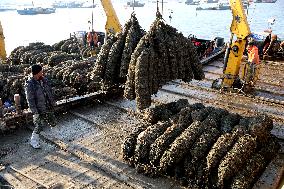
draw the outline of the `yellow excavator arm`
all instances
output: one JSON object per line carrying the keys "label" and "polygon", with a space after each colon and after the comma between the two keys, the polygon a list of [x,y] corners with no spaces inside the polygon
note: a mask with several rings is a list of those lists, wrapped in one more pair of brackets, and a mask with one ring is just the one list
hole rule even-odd
{"label": "yellow excavator arm", "polygon": [[237,38],[241,39],[245,39],[251,33],[248,22],[247,21],[247,17],[245,13],[245,11],[243,7],[242,0],[229,0],[233,17],[232,23],[230,28],[231,32],[237,36]]}
{"label": "yellow excavator arm", "polygon": [[3,33],[3,29],[0,21],[0,58],[3,60],[7,59],[6,58],[5,42],[4,40],[5,38]]}
{"label": "yellow excavator arm", "polygon": [[[231,33],[231,37],[230,41],[229,46],[226,52],[224,61],[223,78],[221,85],[222,88],[231,88],[235,80],[238,78],[239,74],[240,66],[243,55],[245,49],[247,38],[250,34],[251,33],[245,12],[244,8],[243,7],[242,0],[229,0],[233,17],[233,18],[230,29]],[[235,35],[237,39],[233,42],[233,39]]]}
{"label": "yellow excavator arm", "polygon": [[106,14],[107,19],[106,23],[105,28],[107,34],[110,33],[114,33],[121,32],[122,30],[122,28],[120,24],[119,20],[115,11],[112,4],[111,0],[101,0],[101,3]]}

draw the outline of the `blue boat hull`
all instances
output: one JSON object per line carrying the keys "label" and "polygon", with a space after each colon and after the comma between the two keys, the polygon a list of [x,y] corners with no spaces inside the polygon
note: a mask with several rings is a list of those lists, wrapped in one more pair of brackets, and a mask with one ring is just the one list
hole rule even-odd
{"label": "blue boat hull", "polygon": [[55,13],[55,10],[57,9],[53,8],[27,8],[25,9],[17,10],[17,13],[21,15],[31,15],[44,14],[48,14]]}

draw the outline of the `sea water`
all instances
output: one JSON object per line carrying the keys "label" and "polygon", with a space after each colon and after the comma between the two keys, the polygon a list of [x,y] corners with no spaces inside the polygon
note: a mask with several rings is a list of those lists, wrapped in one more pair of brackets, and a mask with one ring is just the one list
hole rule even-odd
{"label": "sea water", "polygon": [[[87,31],[91,29],[92,16],[93,14],[93,28],[97,31],[104,31],[106,20],[105,12],[99,3],[95,8],[91,8],[57,9],[55,13],[44,15],[20,15],[15,11],[0,12],[0,19],[4,32],[7,55],[9,55],[12,50],[19,46],[25,46],[33,42],[43,42],[46,44],[51,45],[69,37],[73,32],[80,31]],[[227,42],[230,37],[230,27],[232,19],[232,15],[231,10],[208,10],[196,11],[196,5],[187,5],[182,2],[169,2],[163,4],[163,8],[160,3],[159,9],[163,14],[164,20],[169,24],[174,27],[185,36],[192,34],[199,38],[212,39],[215,37],[223,37]],[[284,40],[284,0],[279,0],[275,3],[255,3],[250,6],[248,10],[248,21],[252,32],[262,32],[270,27],[274,33]],[[147,32],[151,24],[155,19],[157,4],[147,1],[144,7],[135,8],[134,11],[142,28]],[[127,7],[125,3],[113,1],[113,5],[122,26],[129,18],[134,9],[131,7]],[[269,24],[268,19],[275,18],[274,24]]]}

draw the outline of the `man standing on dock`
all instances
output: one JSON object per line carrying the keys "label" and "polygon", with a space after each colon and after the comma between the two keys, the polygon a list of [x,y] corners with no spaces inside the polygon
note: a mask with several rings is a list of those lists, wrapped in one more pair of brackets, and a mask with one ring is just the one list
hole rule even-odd
{"label": "man standing on dock", "polygon": [[55,104],[51,90],[51,88],[49,84],[47,79],[43,76],[43,73],[42,66],[35,64],[37,65],[32,65],[31,69],[32,75],[26,82],[25,87],[26,98],[29,106],[29,108],[33,115],[33,122],[35,127],[32,134],[31,138],[30,143],[33,148],[40,148],[39,135],[40,131],[41,131],[43,126],[46,124],[50,125],[51,127],[55,126],[55,121],[53,112]]}
{"label": "man standing on dock", "polygon": [[96,32],[93,30],[89,32],[88,32],[87,36],[87,40],[89,47],[91,47],[93,50],[96,46],[97,47],[98,40],[98,36]]}
{"label": "man standing on dock", "polygon": [[247,46],[248,56],[249,71],[248,72],[249,76],[248,78],[250,82],[255,82],[257,80],[258,76],[258,66],[260,62],[259,57],[258,48],[253,40],[252,40],[250,41],[249,41]]}

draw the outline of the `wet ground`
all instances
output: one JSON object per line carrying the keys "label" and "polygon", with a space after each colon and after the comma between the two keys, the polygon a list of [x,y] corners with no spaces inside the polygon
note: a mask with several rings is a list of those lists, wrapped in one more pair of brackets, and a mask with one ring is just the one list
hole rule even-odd
{"label": "wet ground", "polygon": [[[57,127],[53,128],[45,128],[41,135],[42,148],[37,150],[31,148],[29,144],[29,138],[31,134],[31,129],[20,128],[13,133],[7,134],[0,139],[1,149],[6,149],[7,153],[2,155],[0,159],[0,175],[3,177],[16,188],[30,188],[45,187],[47,188],[56,184],[61,184],[62,188],[119,188],[123,189],[132,188],[154,188],[161,189],[184,188],[169,178],[160,178],[152,179],[139,174],[132,168],[122,161],[120,150],[121,145],[125,136],[132,130],[139,121],[131,112],[130,108],[127,112],[123,107],[131,107],[131,102],[122,99],[102,104],[96,103],[87,107],[81,107],[61,115],[57,115],[58,121]],[[278,188],[275,184],[280,182],[281,174],[283,175],[284,167],[284,155],[280,153],[270,165],[266,174],[258,183],[257,188]],[[169,96],[159,98],[166,100]],[[281,129],[274,132],[284,132]],[[134,103],[131,108],[135,108]]]}
{"label": "wet ground", "polygon": [[[120,151],[122,142],[140,120],[135,115],[135,102],[122,99],[102,103],[92,102],[87,106],[73,109],[64,114],[57,114],[58,121],[57,128],[45,128],[41,134],[42,148],[38,150],[32,149],[29,144],[29,138],[32,131],[24,127],[0,136],[0,175],[16,188],[25,188],[49,187],[56,184],[61,184],[62,188],[150,188],[165,189],[184,188],[177,183],[170,179],[165,177],[153,179],[139,174],[122,160]],[[206,68],[206,79],[202,81],[193,81],[187,84],[177,80],[166,85],[152,98],[153,104],[163,102],[169,102],[183,98],[188,99],[189,103],[201,102],[207,106],[220,107],[236,113],[249,116],[259,113],[266,113],[273,118],[274,126],[272,133],[277,136],[282,147],[279,154],[275,154],[275,159],[270,164],[254,188],[274,189],[283,187],[284,159],[284,104],[266,101],[241,94],[227,93],[221,93],[210,88],[210,81],[221,74],[222,65],[219,60]],[[281,99],[283,94],[283,78],[278,84],[276,75],[284,75],[282,67],[278,73],[272,70],[283,63],[268,62],[265,66],[269,66],[256,87],[263,90],[273,92]]]}
{"label": "wet ground", "polygon": [[59,182],[65,188],[120,188],[124,189],[131,188],[181,188],[178,184],[169,179],[165,178],[152,179],[139,174],[125,163],[121,159],[120,147],[124,138],[133,128],[138,120],[134,117],[116,107],[105,104],[96,104],[94,107],[82,108],[77,109],[64,115],[58,115],[58,126],[54,128],[45,128],[41,134],[42,148],[37,150],[31,148],[28,140],[32,131],[25,129],[16,130],[17,136],[12,133],[0,138],[1,149],[12,149],[7,154],[3,155],[0,159],[2,166],[0,174],[3,177],[16,188],[34,188],[43,186],[47,188]]}

